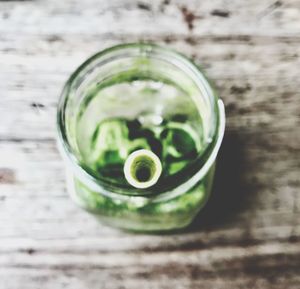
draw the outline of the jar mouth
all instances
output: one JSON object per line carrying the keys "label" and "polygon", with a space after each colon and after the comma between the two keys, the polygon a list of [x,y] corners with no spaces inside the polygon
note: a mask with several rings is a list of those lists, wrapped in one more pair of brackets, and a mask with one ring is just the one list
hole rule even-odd
{"label": "jar mouth", "polygon": [[[211,86],[199,67],[183,55],[175,51],[152,44],[138,43],[118,45],[104,50],[91,57],[75,70],[66,83],[59,101],[57,113],[58,142],[61,153],[69,165],[75,176],[93,190],[102,194],[118,197],[122,196],[125,197],[136,195],[141,196],[150,196],[154,198],[161,198],[168,195],[181,192],[196,184],[206,173],[214,162],[217,153],[223,137],[225,122],[223,103],[219,100]],[[210,125],[207,131],[207,136],[210,140],[204,150],[191,165],[178,174],[180,182],[175,188],[162,190],[153,195],[153,191],[147,190],[142,191],[109,183],[104,180],[97,178],[79,161],[76,149],[76,145],[70,143],[66,125],[66,110],[68,102],[72,101],[72,94],[80,84],[84,82],[84,76],[92,72],[100,66],[116,58],[129,57],[134,57],[140,54],[143,54],[150,57],[158,57],[168,61],[178,67],[192,79],[201,93],[205,98],[210,110]]]}

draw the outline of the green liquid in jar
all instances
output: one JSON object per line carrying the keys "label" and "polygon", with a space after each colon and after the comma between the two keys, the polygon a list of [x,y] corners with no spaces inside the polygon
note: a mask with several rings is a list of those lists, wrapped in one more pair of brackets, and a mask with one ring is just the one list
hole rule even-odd
{"label": "green liquid in jar", "polygon": [[136,80],[132,82],[116,83],[98,90],[87,99],[83,100],[80,108],[76,131],[77,142],[83,163],[96,178],[105,179],[110,183],[126,185],[126,181],[124,177],[123,168],[125,162],[130,153],[140,149],[152,150],[161,160],[163,168],[163,173],[161,177],[161,183],[166,178],[178,173],[185,168],[200,154],[204,147],[204,141],[202,133],[202,121],[200,117],[195,118],[194,105],[188,97],[182,98],[183,91],[171,84],[152,80]]}
{"label": "green liquid in jar", "polygon": [[[163,170],[162,174],[152,193],[157,194],[163,188],[176,183],[176,176],[189,167],[204,150],[207,144],[203,134],[202,120],[193,102],[189,96],[183,98],[184,91],[172,83],[153,79],[129,79],[125,78],[121,81],[113,82],[93,88],[83,100],[78,110],[77,123],[75,135],[82,165],[96,178],[111,184],[131,189],[124,176],[123,169],[124,163],[131,152],[141,149],[147,149],[152,151],[161,159]],[[110,224],[136,230],[162,230],[183,227],[189,223],[205,202],[210,190],[214,167],[214,165],[201,183],[189,191],[172,199],[153,203],[151,196],[143,197],[136,196],[125,200],[107,197],[91,190],[75,178],[75,200],[84,208],[100,216]]]}

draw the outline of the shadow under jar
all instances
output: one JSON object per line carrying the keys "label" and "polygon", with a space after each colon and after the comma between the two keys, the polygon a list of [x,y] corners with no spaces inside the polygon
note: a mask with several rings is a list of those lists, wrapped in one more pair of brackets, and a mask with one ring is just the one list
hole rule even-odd
{"label": "shadow under jar", "polygon": [[[214,173],[215,161],[224,133],[225,120],[223,103],[217,97],[199,68],[188,59],[176,52],[151,44],[124,44],[107,49],[91,57],[74,72],[66,83],[59,102],[57,120],[59,148],[67,164],[67,173],[68,190],[73,200],[80,206],[96,216],[105,223],[125,229],[140,231],[158,231],[178,229],[187,226],[205,204],[210,194]],[[131,186],[125,178],[123,168],[128,156],[138,150],[147,150],[153,152],[161,161],[162,172],[157,182],[150,187],[141,189]],[[140,178],[148,177],[143,173]]]}

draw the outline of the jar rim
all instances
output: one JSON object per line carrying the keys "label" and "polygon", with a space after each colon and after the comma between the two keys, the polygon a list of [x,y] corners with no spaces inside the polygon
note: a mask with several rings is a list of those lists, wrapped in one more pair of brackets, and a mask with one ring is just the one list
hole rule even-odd
{"label": "jar rim", "polygon": [[[80,65],[71,75],[67,81],[61,94],[58,105],[57,114],[57,141],[59,149],[66,162],[76,177],[94,191],[112,197],[123,198],[134,197],[146,197],[155,200],[160,200],[166,198],[173,197],[180,194],[193,187],[200,180],[204,177],[213,164],[222,141],[225,127],[225,117],[224,106],[221,100],[218,98],[212,85],[205,76],[200,67],[184,55],[172,49],[163,47],[152,43],[129,43],[114,46],[103,50],[93,55]],[[116,52],[126,49],[134,49],[136,48],[153,51],[154,50],[158,53],[165,53],[169,58],[174,58],[189,70],[196,78],[195,80],[201,85],[204,91],[213,102],[213,109],[215,116],[215,121],[213,133],[214,138],[208,146],[206,151],[207,157],[205,161],[189,179],[180,184],[174,189],[154,195],[145,194],[119,193],[115,185],[108,184],[103,181],[96,178],[87,171],[78,160],[68,140],[64,125],[65,121],[65,116],[64,114],[67,103],[69,93],[72,85],[80,75],[86,69],[97,60],[110,54]],[[198,163],[203,155],[202,153],[194,163]]]}

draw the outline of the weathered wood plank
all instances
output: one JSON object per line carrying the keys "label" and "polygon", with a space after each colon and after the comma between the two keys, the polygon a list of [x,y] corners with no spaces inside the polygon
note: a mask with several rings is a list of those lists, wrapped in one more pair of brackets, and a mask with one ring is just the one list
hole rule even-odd
{"label": "weathered wood plank", "polygon": [[[286,147],[284,141],[287,137],[283,134],[274,141],[268,134],[254,135],[248,134],[236,136],[229,134],[225,139],[220,158],[216,190],[218,194],[228,194],[216,197],[215,203],[221,201],[225,213],[231,207],[237,210],[236,217],[227,223],[228,228],[242,228],[240,238],[250,228],[254,235],[248,239],[277,238],[282,233],[284,237],[288,238],[295,234],[294,230],[299,226],[299,211],[300,199],[297,193],[298,181],[299,160],[289,153],[289,149],[297,146],[291,142]],[[72,231],[72,223],[84,221],[89,219],[75,207],[69,200],[65,192],[64,177],[64,169],[55,147],[55,142],[36,143],[29,142],[13,142],[0,144],[0,166],[11,172],[14,172],[14,182],[4,180],[1,185],[1,203],[3,208],[0,212],[0,220],[4,225],[0,234],[4,237],[11,232],[12,227],[9,221],[6,227],[4,223],[10,220],[18,220],[15,224],[15,233],[20,236],[20,224],[24,224],[23,232],[34,233],[34,228],[27,228],[25,224],[29,222],[36,222],[38,226],[44,222],[52,224],[61,222],[66,228],[62,231],[63,235],[69,226]],[[233,167],[231,172],[223,175],[229,161]],[[263,143],[268,149],[262,156],[260,148]],[[217,204],[212,204],[212,213],[217,209],[213,206],[218,206],[218,214],[222,208]],[[222,215],[215,214],[215,222],[221,222]],[[278,159],[277,166],[273,166],[275,154]],[[42,233],[47,237],[47,226]],[[235,153],[242,154],[235,160]],[[229,229],[228,236],[233,233]],[[28,205],[23,207],[25,201]],[[278,233],[278,227],[282,229]],[[86,230],[88,234],[93,233]]]}
{"label": "weathered wood plank", "polygon": [[[239,129],[263,129],[267,131],[283,131],[289,127],[299,125],[300,100],[297,80],[299,75],[300,49],[298,44],[276,43],[265,43],[255,42],[249,49],[249,41],[243,41],[239,43],[230,42],[220,43],[212,38],[192,46],[181,40],[176,41],[171,45],[193,57],[204,67],[206,72],[216,84],[220,93],[226,104],[229,127]],[[48,56],[56,50],[54,46],[36,56],[37,48],[30,46],[33,56],[28,56],[24,52],[17,56],[13,52],[5,53],[2,59],[2,68],[7,72],[1,76],[0,88],[3,92],[0,101],[0,111],[3,124],[0,128],[0,139],[34,139],[53,138],[55,134],[55,113],[58,96],[67,77],[83,60],[91,54],[93,49],[86,45],[86,51],[82,50],[80,57],[74,44],[72,48],[62,44],[57,55]],[[94,52],[97,50],[95,41],[91,41]],[[11,109],[20,112],[12,114]],[[28,44],[22,47],[29,47]],[[69,52],[69,56],[65,55]]]}
{"label": "weathered wood plank", "polygon": [[[119,288],[123,286],[127,288],[151,288],[147,286],[162,286],[162,288],[194,288],[200,285],[204,288],[211,286],[218,288],[240,288],[246,285],[258,288],[281,288],[287,283],[293,288],[297,288],[299,280],[299,258],[295,258],[295,253],[299,253],[299,246],[282,244],[270,244],[266,246],[258,246],[245,248],[216,248],[212,250],[169,252],[167,261],[162,264],[161,260],[165,257],[165,253],[160,253],[153,252],[149,254],[132,253],[86,254],[81,255],[75,254],[67,254],[49,255],[37,252],[31,252],[7,257],[9,264],[15,263],[14,267],[7,266],[1,275],[7,274],[8,278],[4,279],[5,288],[13,288],[25,280],[27,284],[33,284],[40,281],[41,275],[47,289],[53,286],[58,288],[75,286],[79,288],[93,287],[100,288]],[[0,263],[6,262],[0,259]],[[285,253],[281,254],[284,249]]]}
{"label": "weathered wood plank", "polygon": [[[105,288],[131,288],[135,289],[144,288],[149,289],[158,287],[163,289],[170,288],[183,289],[187,288],[191,289],[200,287],[206,289],[214,288],[218,289],[241,288],[245,287],[263,289],[261,288],[280,289],[284,287],[288,281],[290,289],[298,289],[298,284],[299,280],[292,269],[290,274],[284,273],[278,278],[274,278],[272,274],[266,272],[264,277],[247,274],[235,274],[234,278],[225,276],[223,277],[213,274],[198,274],[197,271],[183,279],[175,278],[168,278],[168,276],[162,269],[163,275],[157,281],[154,277],[146,273],[142,272],[135,277],[129,278],[124,274],[117,274],[107,277],[103,269],[87,269],[83,271],[75,270],[37,270],[27,269],[21,272],[13,270],[9,270],[6,276],[11,279],[5,279],[4,287],[10,289],[18,288],[18,284],[25,282],[22,288],[32,288],[30,284],[38,283],[42,283],[44,288],[51,289],[54,285],[58,288]],[[183,272],[192,271],[192,268],[185,268],[180,268]],[[198,279],[194,280],[197,275]],[[254,271],[250,269],[247,271]]]}
{"label": "weathered wood plank", "polygon": [[275,35],[286,33],[297,35],[300,28],[299,18],[300,14],[298,0],[281,1],[241,1],[237,0],[228,2],[219,0],[213,2],[192,0],[188,2],[183,0],[170,1],[167,5],[162,0],[148,1],[127,1],[114,0],[110,2],[89,0],[84,2],[77,0],[71,1],[28,1],[21,4],[8,1],[1,4],[0,31],[5,33],[24,34],[49,34],[56,33],[77,34],[118,33],[123,34],[127,32],[145,35],[163,33],[167,34],[192,32],[199,35],[208,34],[232,35],[241,34],[268,35]]}

